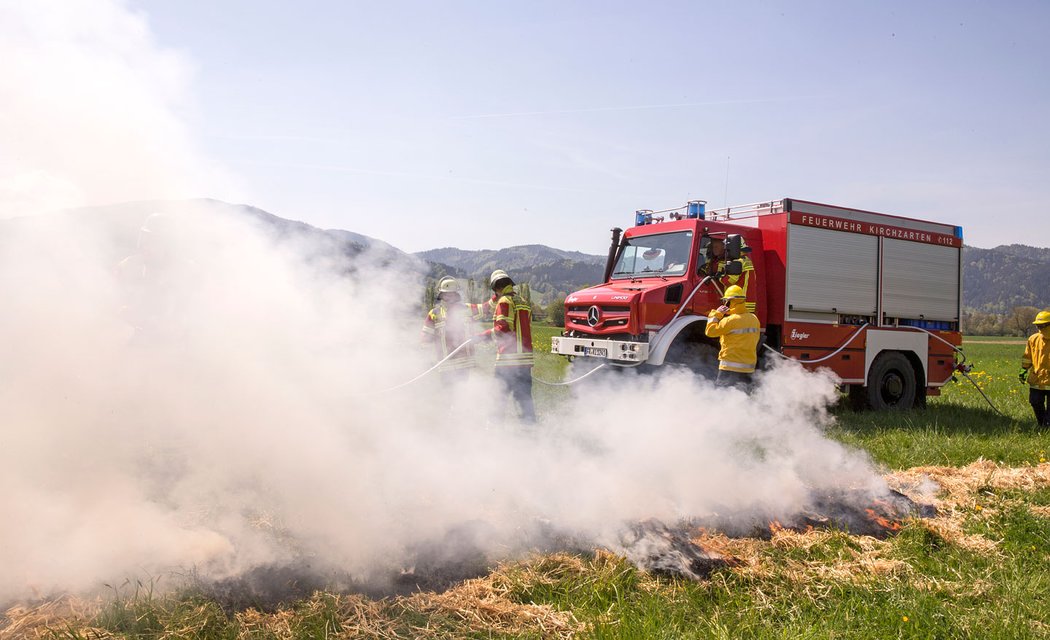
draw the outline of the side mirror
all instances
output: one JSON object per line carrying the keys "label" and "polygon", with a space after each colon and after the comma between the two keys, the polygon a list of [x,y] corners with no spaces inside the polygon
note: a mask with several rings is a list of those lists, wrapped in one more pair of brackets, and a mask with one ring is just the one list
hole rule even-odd
{"label": "side mirror", "polygon": [[737,260],[740,258],[742,250],[742,236],[735,234],[731,234],[727,236],[725,244],[726,254],[726,260]]}
{"label": "side mirror", "polygon": [[732,260],[727,262],[726,263],[724,269],[726,275],[741,275],[743,272],[743,267],[742,263],[738,260]]}

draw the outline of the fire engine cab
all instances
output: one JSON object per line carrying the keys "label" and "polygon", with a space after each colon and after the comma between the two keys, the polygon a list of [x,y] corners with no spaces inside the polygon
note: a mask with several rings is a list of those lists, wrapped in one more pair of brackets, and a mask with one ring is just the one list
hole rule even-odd
{"label": "fire engine cab", "polygon": [[796,360],[809,369],[827,368],[837,374],[855,405],[881,409],[920,407],[952,377],[960,350],[962,229],[958,226],[794,199],[784,199],[708,211],[704,201],[692,201],[680,209],[635,212],[635,227],[614,230],[602,283],[567,296],[564,333],[552,339],[552,353],[623,367],[681,364],[707,375],[717,367],[717,342],[703,335],[708,312],[719,306],[724,287],[735,283],[745,288],[748,305],[759,318],[763,333],[759,348],[760,361],[774,353]]}

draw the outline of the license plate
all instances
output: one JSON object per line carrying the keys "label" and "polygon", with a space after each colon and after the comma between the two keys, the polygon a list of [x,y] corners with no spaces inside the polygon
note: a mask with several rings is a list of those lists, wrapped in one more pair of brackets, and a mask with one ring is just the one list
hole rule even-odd
{"label": "license plate", "polygon": [[607,357],[608,352],[606,348],[584,347],[584,354],[588,356],[603,357]]}

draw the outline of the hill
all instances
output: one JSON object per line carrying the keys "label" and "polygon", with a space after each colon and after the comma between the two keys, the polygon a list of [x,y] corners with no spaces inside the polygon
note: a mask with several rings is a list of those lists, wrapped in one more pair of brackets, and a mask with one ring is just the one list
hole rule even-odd
{"label": "hill", "polygon": [[383,241],[360,234],[343,230],[324,230],[300,221],[283,218],[253,206],[228,203],[212,199],[136,201],[102,206],[86,207],[0,221],[0,230],[38,227],[44,229],[69,230],[85,223],[96,227],[106,234],[106,248],[113,252],[108,258],[115,262],[135,251],[140,230],[148,216],[158,213],[176,218],[189,215],[248,217],[260,223],[260,228],[276,242],[299,242],[312,249],[311,260],[324,260],[334,269],[341,272],[353,271],[353,262],[363,253],[370,252],[374,259],[384,264],[398,263],[422,275],[426,270],[425,263]]}
{"label": "hill", "polygon": [[1023,306],[1050,308],[1050,249],[1017,244],[1012,244],[986,249],[964,246],[963,259],[963,300],[966,308],[992,313],[1007,313],[1015,307]]}
{"label": "hill", "polygon": [[[178,214],[204,206],[220,213],[249,216],[261,222],[279,240],[305,239],[322,254],[337,256],[337,269],[351,270],[354,258],[368,250],[383,262],[405,264],[413,272],[431,279],[449,275],[473,281],[484,290],[489,273],[496,268],[508,269],[519,283],[530,285],[534,302],[544,305],[557,298],[600,281],[606,257],[535,244],[514,246],[500,249],[468,250],[446,247],[409,254],[382,240],[344,229],[321,229],[300,221],[283,218],[256,207],[207,199],[180,201],[144,201],[78,209],[46,215],[51,220],[57,215],[93,218],[110,231],[118,259],[134,249],[139,228],[147,216],[156,212]],[[1050,249],[1011,243],[988,249],[965,246],[963,253],[963,296],[965,309],[995,314],[1006,314],[1016,307],[1050,308]],[[38,222],[32,218],[0,220],[0,230]]]}
{"label": "hill", "polygon": [[532,244],[509,247],[504,249],[471,251],[452,248],[435,249],[416,253],[415,256],[430,263],[432,277],[450,275],[467,279],[486,287],[489,274],[495,269],[500,268],[509,271],[518,283],[529,283],[533,300],[543,304],[574,291],[601,281],[606,257],[556,249],[543,245]]}

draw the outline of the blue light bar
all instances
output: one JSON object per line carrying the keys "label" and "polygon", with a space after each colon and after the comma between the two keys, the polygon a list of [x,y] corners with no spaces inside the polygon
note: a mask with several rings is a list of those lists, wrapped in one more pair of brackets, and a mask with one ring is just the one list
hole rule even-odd
{"label": "blue light bar", "polygon": [[706,219],[706,201],[700,200],[694,200],[688,202],[687,218],[693,218]]}
{"label": "blue light bar", "polygon": [[652,217],[653,213],[652,210],[637,210],[635,214],[635,226],[641,226],[653,223],[652,222]]}

